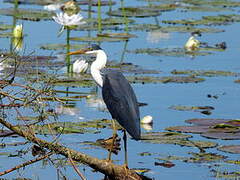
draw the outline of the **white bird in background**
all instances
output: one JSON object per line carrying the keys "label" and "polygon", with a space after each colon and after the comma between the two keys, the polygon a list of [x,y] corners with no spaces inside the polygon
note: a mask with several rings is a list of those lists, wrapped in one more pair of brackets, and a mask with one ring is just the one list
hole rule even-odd
{"label": "white bird in background", "polygon": [[88,67],[88,63],[84,60],[77,59],[73,64],[73,70],[71,70],[75,73],[85,73],[87,71]]}

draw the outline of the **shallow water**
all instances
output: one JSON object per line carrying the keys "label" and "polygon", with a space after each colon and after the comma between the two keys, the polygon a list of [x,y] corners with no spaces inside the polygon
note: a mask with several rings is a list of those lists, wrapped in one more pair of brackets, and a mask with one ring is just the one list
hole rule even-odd
{"label": "shallow water", "polygon": [[[140,108],[141,116],[151,115],[153,119],[153,129],[149,132],[163,132],[166,127],[186,125],[185,120],[195,118],[239,119],[239,83],[233,82],[240,77],[232,76],[218,76],[210,77],[200,76],[206,80],[198,83],[132,83],[133,87],[139,101],[149,104]],[[210,46],[225,41],[228,49],[221,51],[211,51],[212,54],[204,56],[176,56],[137,54],[129,52],[139,48],[182,48],[190,36],[190,32],[158,32],[154,38],[151,30],[135,31],[129,31],[138,37],[129,39],[123,61],[137,65],[144,69],[160,71],[160,74],[147,74],[147,76],[163,77],[172,75],[171,70],[219,70],[240,73],[240,64],[238,59],[239,51],[239,43],[238,32],[240,27],[238,22],[234,22],[229,25],[206,26],[202,25],[195,27],[208,27],[221,29],[225,32],[217,33],[202,33],[202,37],[196,37],[202,42],[207,42]],[[190,157],[189,152],[199,153],[199,149],[195,147],[188,147],[171,144],[154,144],[141,141],[135,141],[129,138],[128,144],[129,168],[146,168],[150,171],[144,174],[150,178],[178,180],[195,178],[195,180],[206,179],[221,179],[221,172],[225,171],[230,172],[238,171],[238,165],[229,164],[222,160],[211,162],[192,163],[181,160],[170,160],[175,166],[168,168],[161,166],[156,166],[154,162],[164,162],[156,158],[165,158],[169,156]],[[66,54],[66,49],[58,50],[45,50],[39,48],[43,45],[52,44],[66,44],[66,30],[60,37],[56,36],[61,26],[52,20],[35,22],[18,19],[17,24],[23,23],[24,29],[23,49],[19,51],[19,55],[50,56],[57,56]],[[38,162],[23,169],[7,174],[2,178],[11,179],[22,177],[32,179],[56,179],[60,173],[60,179],[64,176],[68,179],[79,179],[72,166],[64,164],[64,158],[59,155],[52,157],[52,162],[47,160]],[[79,98],[74,103],[74,108],[63,110],[61,104],[57,102],[49,102],[49,107],[55,110],[58,109],[59,113],[56,119],[50,118],[43,124],[55,121],[60,122],[79,122],[100,119],[112,119],[108,111],[100,111],[88,98]],[[95,134],[91,133],[78,134],[78,133],[63,134],[58,138],[62,144],[88,154],[102,159],[107,157],[107,151],[102,148],[80,144],[85,141],[95,141],[100,138],[109,138],[113,131],[109,128],[100,129],[90,128],[88,129],[101,131]],[[154,17],[137,18],[129,17],[137,23],[156,24],[156,18],[161,26],[168,26],[161,21],[192,18],[199,19],[203,16],[225,14],[239,14],[239,7],[229,7],[234,11],[210,12],[201,11],[195,12],[176,8],[176,10],[163,12],[160,16]],[[30,150],[33,144],[29,143],[27,145],[2,147],[0,154],[9,153],[16,156],[12,157],[8,154],[1,155],[0,172],[33,158]],[[100,42],[101,46],[106,52],[110,61],[121,62],[121,57],[124,50],[125,41],[118,42]],[[61,65],[45,66],[37,61],[35,66],[29,64],[29,69],[38,70],[44,70],[51,75],[55,74],[65,79],[72,78],[60,70],[65,64],[64,58],[51,60],[52,64],[61,63]],[[101,99],[101,89],[94,87],[83,87],[78,84],[68,85],[55,85],[53,89],[66,91],[83,92],[87,94],[94,94]],[[209,116],[195,111],[180,111],[169,108],[174,105],[191,106],[210,106],[214,107]],[[194,136],[190,140],[200,140],[216,142],[219,146],[223,145],[238,144],[238,140],[231,140],[209,139],[202,137],[198,134],[189,134]],[[87,179],[99,179],[104,178],[102,174],[94,172],[86,166],[80,164],[79,169]],[[239,155],[222,152],[214,148],[205,149],[205,151],[227,156],[227,160],[237,160]],[[9,52],[10,38],[0,38],[0,49],[3,54]],[[70,37],[86,37],[89,32],[94,37],[98,31],[78,31],[72,30]],[[6,108],[5,113],[10,122],[16,123],[16,111]],[[125,1],[125,6],[139,6],[148,5],[148,1]],[[29,83],[30,76],[24,73],[17,75],[16,82]],[[22,138],[3,137],[0,143],[23,142]],[[122,151],[112,157],[118,165],[124,163],[124,155]],[[36,116],[36,112],[27,108],[20,108],[22,116]],[[13,20],[12,16],[0,15],[0,22],[11,25]],[[19,5],[18,8],[27,8],[42,9],[42,6],[32,5]],[[81,5],[83,17],[88,17],[88,5]],[[6,3],[0,0],[0,8],[13,7],[13,4]],[[39,137],[50,141],[53,137],[49,135],[39,135]],[[106,12],[109,7],[102,7],[102,17],[107,17]],[[73,96],[76,94],[58,93],[59,97]],[[97,7],[91,7],[94,11],[92,17],[97,17]],[[87,42],[80,42],[70,41],[71,44],[87,44]],[[121,6],[119,2],[111,8],[114,10]],[[139,156],[144,152],[149,152],[151,156]],[[210,95],[217,95],[218,99],[206,97]],[[27,153],[18,155],[19,150],[27,151]],[[126,73],[125,76],[134,76],[133,73]],[[105,30],[102,32],[125,32]],[[135,76],[145,76],[143,73]],[[148,132],[142,128],[142,133]],[[120,130],[118,134],[122,137]],[[213,170],[218,172],[217,176]],[[238,179],[235,175],[233,178]]]}

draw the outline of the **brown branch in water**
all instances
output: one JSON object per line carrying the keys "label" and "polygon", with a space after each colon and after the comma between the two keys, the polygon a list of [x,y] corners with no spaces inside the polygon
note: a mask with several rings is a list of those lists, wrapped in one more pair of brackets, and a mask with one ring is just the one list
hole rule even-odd
{"label": "brown branch in water", "polygon": [[6,97],[8,97],[14,100],[24,101],[24,99],[13,96],[6,92],[2,91],[0,91],[0,95],[2,95]]}
{"label": "brown branch in water", "polygon": [[6,170],[2,172],[0,172],[0,176],[2,176],[9,173],[21,168],[29,165],[41,160],[45,159],[54,154],[53,152],[50,152],[45,155],[39,157],[35,159],[31,160],[28,161],[14,167],[10,169]]}
{"label": "brown branch in water", "polygon": [[86,179],[80,171],[76,166],[71,157],[69,153],[69,158],[68,156],[69,161],[73,167],[76,172],[82,180],[86,180]]}
{"label": "brown branch in water", "polygon": [[6,121],[4,119],[0,118],[0,123],[16,133],[17,134],[23,137],[31,142],[39,145],[40,147],[49,149],[50,151],[54,151],[55,153],[60,154],[68,158],[71,157],[73,160],[78,161],[85,164],[94,169],[104,174],[113,180],[141,180],[141,177],[133,170],[128,169],[124,166],[116,165],[111,162],[106,160],[102,160],[88,155],[74,150],[66,147],[56,142],[52,143],[41,139],[36,137],[35,135],[26,131],[21,130],[19,127],[14,126]]}

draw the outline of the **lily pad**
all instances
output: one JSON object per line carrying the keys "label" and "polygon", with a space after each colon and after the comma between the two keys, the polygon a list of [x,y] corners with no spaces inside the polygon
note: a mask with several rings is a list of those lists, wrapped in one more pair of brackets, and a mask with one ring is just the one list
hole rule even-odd
{"label": "lily pad", "polygon": [[[55,4],[56,2],[56,0],[49,0],[45,1],[41,0],[18,0],[19,5],[20,4],[35,5],[44,5]],[[79,5],[89,5],[89,1],[82,0],[80,1],[75,2]],[[101,0],[100,3],[101,1],[101,6],[109,6],[110,4],[110,2],[106,0]],[[98,1],[96,0],[92,0],[91,3],[92,6],[96,6],[98,5]],[[12,3],[16,3],[15,2],[14,0],[4,0],[4,2]],[[116,4],[116,2],[112,1],[111,2],[112,5]],[[58,1],[63,3],[65,2],[63,1]]]}
{"label": "lily pad", "polygon": [[224,76],[240,76],[240,73],[237,73],[228,71],[224,71],[210,70],[187,70],[181,71],[177,70],[173,70],[171,73],[176,75],[177,74],[185,74],[193,76],[204,76],[209,77]]}
{"label": "lily pad", "polygon": [[201,0],[203,1],[195,0],[186,0],[182,1],[184,2],[195,5],[207,5],[212,6],[227,7],[236,7],[240,6],[240,2],[236,1],[226,0]]}
{"label": "lily pad", "polygon": [[146,54],[154,56],[172,56],[176,57],[195,56],[204,56],[212,54],[211,52],[192,51],[187,51],[183,48],[138,48],[140,49],[130,50],[126,51],[128,52],[138,54]]}
{"label": "lily pad", "polygon": [[158,16],[161,14],[158,10],[154,10],[144,7],[124,7],[124,9],[120,8],[117,10],[111,11],[110,10],[107,14],[111,16],[128,17],[137,17],[141,18],[145,17]]}
{"label": "lily pad", "polygon": [[212,170],[213,174],[214,174],[213,177],[215,177],[219,179],[221,178],[222,179],[228,180],[239,179],[240,175],[240,172],[229,172],[225,170],[223,171],[219,171],[219,167],[218,170]]}
{"label": "lily pad", "polygon": [[2,24],[0,22],[0,31],[4,31],[7,30],[12,29],[13,26],[12,25]]}
{"label": "lily pad", "polygon": [[177,7],[178,6],[174,3],[170,3],[172,4],[168,3],[166,4],[148,4],[150,5],[143,7],[147,9],[157,10],[162,12],[167,11],[171,11],[176,9]]}
{"label": "lily pad", "polygon": [[189,135],[183,134],[182,133],[170,132],[148,132],[141,135],[141,139],[144,143],[147,140],[152,140],[154,143],[154,140],[167,140],[184,139],[190,138],[193,136]]}
{"label": "lily pad", "polygon": [[240,154],[240,145],[227,145],[219,147],[217,149],[224,152],[232,153],[236,154]]}
{"label": "lily pad", "polygon": [[210,106],[184,106],[178,105],[176,106],[171,106],[170,109],[172,109],[180,111],[193,111],[206,110],[210,110],[208,111],[214,110],[214,107]]}
{"label": "lily pad", "polygon": [[230,121],[232,121],[232,119],[209,119],[201,118],[197,119],[197,118],[195,119],[190,119],[185,121],[185,122],[196,125],[201,126],[214,126],[218,124],[223,123]]}
{"label": "lily pad", "polygon": [[204,79],[202,78],[189,77],[185,76],[179,77],[181,76],[163,77],[159,77],[143,76],[130,76],[126,78],[132,83],[143,83],[141,84],[150,83],[196,83],[204,81]]}
{"label": "lily pad", "polygon": [[201,5],[187,6],[183,6],[185,5],[181,6],[184,10],[190,11],[194,11],[207,12],[216,12],[229,11],[233,11],[232,9],[224,7],[219,7],[204,5],[199,6]]}
{"label": "lily pad", "polygon": [[[42,45],[41,44],[40,49],[47,50],[64,50],[68,47],[67,46],[66,44],[45,44],[47,45]],[[84,47],[85,47],[85,45],[75,44],[71,44],[70,47],[70,49],[80,49]]]}
{"label": "lily pad", "polygon": [[103,119],[101,120],[97,120],[82,122],[58,122],[41,125],[36,125],[33,127],[32,128],[39,134],[67,134],[78,133],[82,134],[87,133],[93,133],[95,134],[101,132],[97,129],[105,128],[110,126],[111,122],[110,120]]}
{"label": "lily pad", "polygon": [[236,14],[229,14],[231,15],[226,15],[208,16],[203,16],[202,19],[192,19],[174,20],[163,20],[162,22],[166,24],[170,24],[177,25],[175,24],[188,25],[222,25],[226,25],[235,22],[240,22],[240,15]]}
{"label": "lily pad", "polygon": [[217,143],[205,141],[190,141],[187,139],[191,137],[191,136],[179,133],[173,132],[152,132],[150,133],[146,133],[141,136],[141,141],[146,143],[161,144],[173,144],[182,146],[206,148],[212,148],[217,146]]}
{"label": "lily pad", "polygon": [[12,33],[11,32],[7,32],[5,33],[0,33],[0,38],[8,38],[13,37]]}
{"label": "lily pad", "polygon": [[31,9],[19,9],[19,7],[16,11],[14,8],[8,8],[6,9],[0,9],[0,15],[13,16],[19,19],[34,21],[47,20],[53,19],[52,18],[52,16],[56,14],[53,13],[48,11],[43,10]]}
{"label": "lily pad", "polygon": [[200,134],[198,133],[208,132],[210,130],[209,126],[173,126],[171,127],[165,128],[165,130],[172,131],[187,133],[195,133]]}
{"label": "lily pad", "polygon": [[220,155],[213,153],[189,153],[194,157],[191,157],[184,161],[184,162],[199,163],[206,163],[220,161],[227,158],[228,157]]}
{"label": "lily pad", "polygon": [[115,42],[124,41],[127,39],[125,38],[120,38],[122,37],[118,38],[102,37],[89,37],[85,36],[87,37],[71,37],[70,40],[72,41],[76,41],[91,42]]}
{"label": "lily pad", "polygon": [[217,33],[224,32],[224,30],[213,28],[205,27],[207,28],[200,28],[192,26],[168,26],[164,27],[161,27],[161,30],[164,32],[190,32],[188,33],[194,32],[209,33]]}
{"label": "lily pad", "polygon": [[213,139],[231,140],[236,140],[240,139],[240,134],[239,130],[238,132],[234,132],[232,129],[232,133],[229,129],[230,132],[218,132],[214,131],[216,132],[213,132],[209,131],[211,132],[202,133],[201,136]]}
{"label": "lily pad", "polygon": [[132,34],[126,33],[103,33],[101,34],[97,34],[98,37],[101,37],[114,38],[128,40],[130,38],[134,38],[138,36]]}

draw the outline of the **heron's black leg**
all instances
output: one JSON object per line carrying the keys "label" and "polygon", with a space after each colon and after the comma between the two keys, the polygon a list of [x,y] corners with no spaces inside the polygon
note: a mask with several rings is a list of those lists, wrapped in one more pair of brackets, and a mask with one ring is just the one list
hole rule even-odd
{"label": "heron's black leg", "polygon": [[112,142],[108,156],[108,160],[110,161],[111,160],[111,156],[114,146],[115,141],[117,136],[116,129],[117,131],[115,121],[116,120],[112,119],[112,125],[113,131]]}
{"label": "heron's black leg", "polygon": [[127,149],[127,138],[126,131],[124,128],[124,133],[123,137],[124,143],[124,147],[125,159],[124,163],[127,168],[128,168],[128,162]]}

